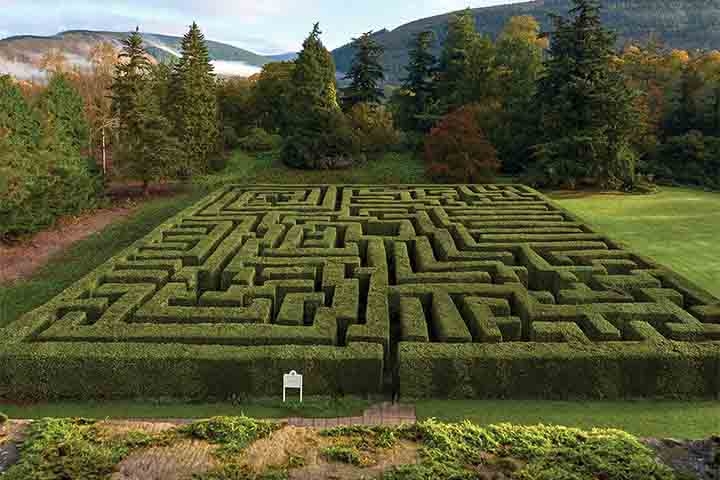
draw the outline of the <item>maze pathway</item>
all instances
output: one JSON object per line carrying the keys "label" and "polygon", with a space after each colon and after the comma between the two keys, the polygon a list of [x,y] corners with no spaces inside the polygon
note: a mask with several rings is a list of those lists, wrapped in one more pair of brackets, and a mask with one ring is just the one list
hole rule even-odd
{"label": "maze pathway", "polygon": [[404,397],[603,396],[714,395],[720,392],[720,301],[663,267],[597,233],[532,189],[521,185],[277,186],[230,185],[175,217],[40,308],[0,331],[0,382],[6,396],[21,398],[70,397],[278,395],[282,374],[293,369],[305,374],[306,394],[375,393],[390,385]]}

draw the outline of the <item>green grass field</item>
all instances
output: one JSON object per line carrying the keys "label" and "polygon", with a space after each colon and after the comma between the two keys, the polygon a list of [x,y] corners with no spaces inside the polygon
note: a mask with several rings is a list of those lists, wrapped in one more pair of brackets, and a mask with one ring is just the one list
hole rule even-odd
{"label": "green grass field", "polygon": [[561,205],[574,213],[603,233],[628,245],[634,250],[651,257],[693,281],[715,295],[720,296],[720,193],[706,192],[694,189],[663,187],[659,193],[651,195],[596,194],[576,195],[550,195]]}

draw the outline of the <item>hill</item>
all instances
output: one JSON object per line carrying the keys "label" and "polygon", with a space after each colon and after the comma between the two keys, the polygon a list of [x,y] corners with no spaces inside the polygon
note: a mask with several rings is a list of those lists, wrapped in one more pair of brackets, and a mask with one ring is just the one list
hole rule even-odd
{"label": "hill", "polygon": [[[102,42],[110,42],[119,48],[121,40],[129,34],[125,32],[113,32],[76,30],[63,32],[53,36],[16,36],[0,40],[0,73],[11,73],[20,78],[40,77],[44,74],[38,70],[37,65],[42,56],[51,49],[56,49],[62,52],[71,64],[82,67],[87,64],[87,56],[92,46]],[[263,65],[273,60],[272,59],[231,45],[208,40],[209,51],[218,75],[237,75],[248,76],[258,72]],[[179,55],[181,37],[149,33],[142,33],[149,54],[157,61],[164,61]]]}
{"label": "hill", "polygon": [[[602,17],[607,26],[618,33],[618,40],[621,45],[629,40],[643,41],[653,36],[669,47],[687,49],[720,49],[720,3],[716,0],[602,0]],[[407,62],[407,47],[413,36],[419,32],[428,29],[435,31],[440,44],[445,40],[450,13],[410,22],[391,31],[383,30],[376,33],[375,37],[386,49],[384,61],[389,80],[396,81],[404,75],[404,67]],[[567,12],[571,4],[571,0],[537,0],[525,3],[478,8],[472,10],[478,30],[492,37],[496,36],[510,17],[520,15],[531,15],[537,18],[545,31],[550,28],[549,13],[559,14]],[[353,55],[353,48],[349,44],[334,50],[333,54],[338,70],[347,72]]]}

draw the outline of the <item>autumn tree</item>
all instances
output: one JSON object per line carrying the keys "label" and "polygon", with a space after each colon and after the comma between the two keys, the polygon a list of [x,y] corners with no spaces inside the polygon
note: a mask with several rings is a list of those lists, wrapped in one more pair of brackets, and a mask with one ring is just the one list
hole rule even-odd
{"label": "autumn tree", "polygon": [[482,114],[483,110],[477,105],[467,105],[443,117],[427,136],[425,140],[425,160],[429,176],[440,181],[460,183],[478,183],[491,181],[500,169],[500,163],[495,149],[484,134],[480,126],[478,115]]}
{"label": "autumn tree", "polygon": [[554,29],[544,71],[539,81],[535,104],[540,115],[541,141],[535,147],[535,169],[545,183],[562,183],[573,185],[584,179],[607,187],[616,188],[633,183],[635,155],[629,145],[635,123],[634,94],[627,86],[614,52],[615,36],[603,27],[600,18],[600,6],[596,0],[574,0],[568,17],[553,16]]}
{"label": "autumn tree", "polygon": [[360,103],[378,103],[385,97],[380,85],[384,78],[384,73],[381,61],[384,49],[374,38],[372,31],[364,33],[361,37],[353,39],[355,51],[351,66],[344,79],[350,80],[350,84],[344,91],[343,103],[348,110]]}
{"label": "autumn tree", "polygon": [[183,38],[181,45],[181,57],[173,66],[171,87],[172,97],[172,117],[176,137],[181,140],[186,161],[183,166],[186,174],[193,172],[208,170],[211,156],[219,150],[219,116],[214,68],[211,62],[207,45],[203,34],[195,22]]}

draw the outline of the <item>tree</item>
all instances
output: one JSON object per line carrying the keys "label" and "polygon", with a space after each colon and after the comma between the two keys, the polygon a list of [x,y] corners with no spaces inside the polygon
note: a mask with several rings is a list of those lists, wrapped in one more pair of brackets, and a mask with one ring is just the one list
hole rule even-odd
{"label": "tree", "polygon": [[470,71],[473,55],[479,53],[473,51],[479,38],[476,30],[474,16],[469,8],[461,13],[455,15],[451,18],[448,28],[448,34],[440,58],[437,87],[438,94],[447,110],[451,110],[469,102],[470,95],[467,90],[474,87],[469,81],[471,75]]}
{"label": "tree", "polygon": [[291,117],[291,99],[293,87],[293,79],[295,67],[295,62],[272,62],[264,65],[253,89],[253,108],[260,124],[266,131],[277,131],[283,134],[287,133]]}
{"label": "tree", "polygon": [[462,183],[471,183],[486,182],[492,179],[500,168],[495,149],[485,136],[478,120],[478,115],[482,115],[482,109],[476,105],[467,105],[447,115],[431,130],[425,141],[425,159],[429,175],[437,180]]}
{"label": "tree", "polygon": [[64,74],[59,73],[53,75],[46,89],[39,99],[39,107],[44,123],[44,133],[50,150],[57,150],[77,153],[88,146],[89,129],[84,109],[85,105],[82,97],[79,92],[71,82]]}
{"label": "tree", "polygon": [[119,157],[122,171],[128,176],[140,179],[143,183],[143,193],[148,194],[150,182],[169,176],[177,172],[177,167],[172,165],[181,154],[179,142],[171,135],[172,125],[160,110],[161,101],[158,94],[157,77],[153,77],[150,63],[138,29],[124,41],[116,68],[112,88],[112,109],[118,119],[120,140]]}
{"label": "tree", "polygon": [[614,54],[615,36],[603,27],[600,18],[600,8],[597,0],[573,0],[574,6],[569,13],[569,17],[553,16],[555,30],[552,35],[550,48],[544,72],[539,81],[536,102],[543,137],[535,147],[535,167],[548,183],[565,183],[572,185],[586,179],[607,187],[616,188],[634,182],[634,153],[629,146],[635,123],[634,92],[627,87],[617,58]]}
{"label": "tree", "polygon": [[0,139],[4,139],[11,145],[25,149],[34,149],[39,145],[41,134],[40,123],[36,113],[25,100],[19,87],[13,81],[9,75],[0,75]]}
{"label": "tree", "polygon": [[351,80],[350,85],[344,90],[344,103],[348,109],[360,103],[379,103],[384,97],[383,89],[378,86],[384,79],[384,72],[381,62],[381,58],[384,52],[384,48],[376,42],[372,31],[364,33],[360,38],[353,39],[355,54],[350,69],[345,78]]}
{"label": "tree", "polygon": [[319,25],[315,24],[312,31],[303,44],[303,48],[296,60],[292,78],[292,90],[290,102],[290,115],[286,138],[283,147],[283,159],[288,165],[299,168],[314,168],[334,166],[346,162],[351,149],[350,133],[347,122],[338,105],[334,63],[330,53],[321,42]]}
{"label": "tree", "polygon": [[187,163],[184,167],[187,173],[195,171],[206,171],[209,166],[210,156],[217,152],[219,144],[219,117],[214,70],[205,39],[197,24],[193,23],[181,43],[181,59],[173,66],[172,83],[172,112],[175,130],[175,136],[181,140]]}
{"label": "tree", "polygon": [[428,132],[437,117],[433,114],[437,110],[435,78],[437,71],[437,60],[432,51],[435,38],[433,31],[422,31],[414,37],[409,54],[409,62],[406,68],[408,74],[403,80],[403,84],[399,94],[399,123],[402,128],[422,132]]}

